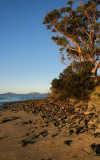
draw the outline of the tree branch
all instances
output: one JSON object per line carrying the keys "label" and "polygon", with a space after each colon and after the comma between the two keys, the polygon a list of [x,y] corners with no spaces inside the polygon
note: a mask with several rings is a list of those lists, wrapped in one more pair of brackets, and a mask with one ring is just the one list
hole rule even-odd
{"label": "tree branch", "polygon": [[99,67],[100,69],[100,59],[99,61],[96,65],[95,68],[95,72],[98,68]]}
{"label": "tree branch", "polygon": [[[81,29],[84,31],[85,31],[85,32],[89,37],[92,45],[92,38],[91,36],[92,32],[92,28],[90,31],[90,36],[85,30]],[[89,21],[90,26],[91,28],[91,24],[92,25],[88,14],[87,13],[86,11],[85,14],[87,17]]]}
{"label": "tree branch", "polygon": [[90,48],[88,44],[86,44],[86,42],[81,39],[79,40],[84,43],[88,48]]}
{"label": "tree branch", "polygon": [[71,50],[79,52],[78,51],[77,49],[72,47],[68,47],[66,46],[67,49],[71,49]]}
{"label": "tree branch", "polygon": [[88,36],[90,39],[92,45],[92,41],[91,32],[90,30],[90,34],[85,30],[82,28],[81,28]]}
{"label": "tree branch", "polygon": [[[84,58],[81,54],[80,56],[81,50],[79,44],[71,37],[72,36],[67,33],[67,36],[58,31],[57,32],[58,34],[64,37],[69,39],[77,46],[78,50],[76,49],[79,54],[79,57],[81,57],[81,59],[84,63]],[[57,30],[55,26],[53,27]],[[72,49],[72,48],[71,47],[71,49]],[[74,48],[74,50],[75,50],[75,49]]]}

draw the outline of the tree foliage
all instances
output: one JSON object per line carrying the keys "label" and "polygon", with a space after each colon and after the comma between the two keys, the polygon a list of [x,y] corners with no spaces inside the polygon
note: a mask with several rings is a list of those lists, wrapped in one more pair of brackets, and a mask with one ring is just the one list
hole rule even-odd
{"label": "tree foliage", "polygon": [[90,70],[94,67],[93,66],[90,62],[84,62],[86,63],[80,62],[81,63],[76,62],[75,61],[73,65],[73,63],[69,66],[61,73],[60,74],[58,80],[57,78],[53,79],[51,85],[52,85],[51,90],[51,96],[53,96],[59,99],[64,100],[68,98],[73,98],[81,100],[85,100],[89,99],[89,96],[94,87],[94,81],[92,77],[91,79],[91,74]]}
{"label": "tree foliage", "polygon": [[96,72],[98,68],[99,70],[100,66],[100,7],[100,0],[82,0],[78,1],[68,0],[66,6],[59,9],[55,9],[49,13],[45,16],[43,24],[46,24],[47,29],[52,31],[56,35],[51,37],[54,42],[59,46],[60,46],[60,51],[63,63],[66,64],[66,54],[68,59],[75,60],[79,62],[91,62],[94,66],[91,71],[94,75]]}

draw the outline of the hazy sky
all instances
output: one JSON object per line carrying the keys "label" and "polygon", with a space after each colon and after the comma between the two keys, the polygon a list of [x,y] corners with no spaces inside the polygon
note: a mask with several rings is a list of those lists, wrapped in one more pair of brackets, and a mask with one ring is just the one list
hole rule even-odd
{"label": "hazy sky", "polygon": [[52,34],[46,30],[46,26],[42,24],[45,15],[53,9],[56,8],[58,9],[66,4],[66,0],[0,0],[0,93],[8,92],[15,92],[24,93],[37,91],[40,92],[48,92],[51,85],[50,84],[53,78],[58,77],[60,72],[62,72],[65,66],[61,64],[60,60],[59,49],[53,42],[50,38]]}

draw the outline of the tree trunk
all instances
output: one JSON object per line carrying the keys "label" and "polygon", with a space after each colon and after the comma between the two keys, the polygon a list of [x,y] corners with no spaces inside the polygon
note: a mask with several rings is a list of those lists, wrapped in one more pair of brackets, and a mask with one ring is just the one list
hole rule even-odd
{"label": "tree trunk", "polygon": [[91,70],[93,71],[91,71],[94,76],[97,76],[97,71],[100,66],[100,59],[99,62],[95,64],[95,67]]}
{"label": "tree trunk", "polygon": [[93,77],[96,77],[97,75],[97,68],[95,68],[97,67],[93,68],[91,72],[92,72]]}

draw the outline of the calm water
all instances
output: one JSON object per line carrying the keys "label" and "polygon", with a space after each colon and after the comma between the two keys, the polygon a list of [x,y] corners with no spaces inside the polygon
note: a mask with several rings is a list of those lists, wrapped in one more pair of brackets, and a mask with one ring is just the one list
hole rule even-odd
{"label": "calm water", "polygon": [[34,99],[38,99],[47,97],[47,95],[35,95],[37,96],[31,95],[0,95],[0,105],[3,103],[7,102],[11,102],[20,101]]}

